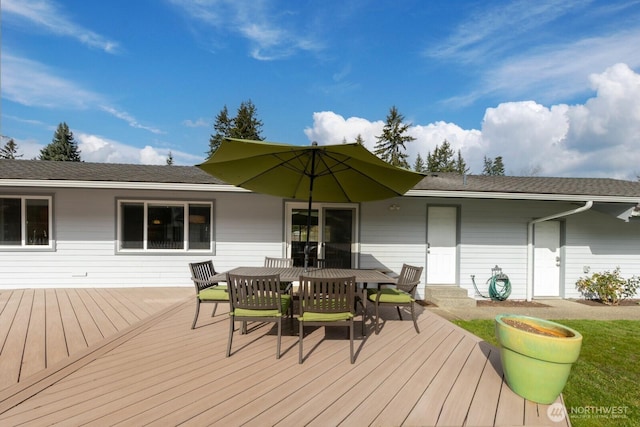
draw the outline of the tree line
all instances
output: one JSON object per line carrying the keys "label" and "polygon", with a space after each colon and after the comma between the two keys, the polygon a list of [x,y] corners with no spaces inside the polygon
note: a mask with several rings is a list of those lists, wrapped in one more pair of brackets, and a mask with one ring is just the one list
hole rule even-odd
{"label": "tree line", "polygon": [[[381,135],[376,136],[374,152],[378,157],[392,165],[420,172],[450,172],[468,174],[470,170],[460,151],[454,152],[450,144],[446,139],[432,151],[427,152],[425,158],[419,152],[411,168],[408,162],[406,151],[406,144],[413,142],[416,138],[408,134],[411,124],[405,122],[405,117],[393,105],[389,110]],[[235,116],[231,116],[226,104],[215,117],[213,127],[215,132],[210,135],[208,151],[204,154],[209,157],[215,153],[224,138],[233,138],[263,141],[262,131],[263,123],[258,117],[257,108],[251,100],[242,101],[236,112]],[[40,150],[39,160],[68,161],[81,161],[81,153],[71,131],[65,121],[58,125],[50,143]],[[502,157],[488,158],[485,155],[482,175],[506,175]],[[14,139],[10,139],[0,150],[0,158],[15,159],[22,157],[18,152]],[[172,152],[170,150],[166,160],[167,166],[174,163]],[[365,141],[359,134],[354,142],[363,145]],[[348,142],[343,138],[343,143]]]}

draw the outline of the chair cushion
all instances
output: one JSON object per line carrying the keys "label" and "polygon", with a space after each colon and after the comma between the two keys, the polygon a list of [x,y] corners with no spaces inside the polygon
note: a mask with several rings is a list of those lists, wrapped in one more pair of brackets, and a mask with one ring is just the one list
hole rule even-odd
{"label": "chair cushion", "polygon": [[319,321],[322,322],[328,322],[348,320],[352,318],[353,314],[349,312],[331,313],[304,312],[304,314],[298,318],[299,320],[313,322]]}
{"label": "chair cushion", "polygon": [[244,316],[249,317],[277,317],[287,312],[291,303],[291,296],[288,294],[282,294],[281,297],[281,313],[274,309],[268,310],[262,310],[246,309],[236,308],[233,313],[229,313],[240,317]]}
{"label": "chair cushion", "polygon": [[[416,301],[409,294],[403,291],[399,290],[395,288],[385,288],[380,290],[381,294],[378,302],[385,303],[395,303],[404,304]],[[375,302],[377,299],[377,291],[373,292],[368,292],[368,300]]]}
{"label": "chair cushion", "polygon": [[202,301],[229,301],[229,294],[225,285],[224,287],[221,286],[217,286],[209,288],[203,290],[198,293],[198,298]]}
{"label": "chair cushion", "polygon": [[238,317],[279,317],[283,314],[278,312],[278,310],[262,310],[244,309],[236,308],[231,314],[232,314]]}

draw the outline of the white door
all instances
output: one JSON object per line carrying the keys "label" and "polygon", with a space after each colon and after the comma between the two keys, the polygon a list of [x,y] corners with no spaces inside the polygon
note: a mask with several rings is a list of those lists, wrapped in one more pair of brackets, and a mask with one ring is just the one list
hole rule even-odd
{"label": "white door", "polygon": [[457,257],[456,253],[457,235],[457,207],[438,207],[434,206],[428,208],[427,221],[427,264],[426,281],[427,285],[456,285],[456,273]]}
{"label": "white door", "polygon": [[533,297],[556,297],[560,296],[560,221],[546,221],[535,224],[534,270],[533,293]]}

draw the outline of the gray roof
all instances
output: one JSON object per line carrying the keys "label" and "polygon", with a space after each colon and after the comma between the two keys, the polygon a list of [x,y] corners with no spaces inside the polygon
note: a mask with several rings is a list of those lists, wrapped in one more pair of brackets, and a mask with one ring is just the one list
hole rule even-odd
{"label": "gray roof", "polygon": [[122,164],[32,160],[0,160],[0,179],[51,180],[128,182],[206,184],[223,184],[223,182],[194,166]]}
{"label": "gray roof", "polygon": [[431,190],[477,192],[500,193],[515,193],[563,195],[640,197],[640,181],[629,181],[606,178],[574,178],[540,177],[494,176],[476,175],[463,175],[452,173],[433,173],[428,175],[413,188],[417,190]]}
{"label": "gray roof", "polygon": [[[211,184],[225,184],[195,166],[155,165],[100,163],[29,160],[0,160],[0,180],[38,180],[127,182],[148,183]],[[419,191],[450,192],[525,194],[589,196],[640,198],[640,182],[601,178],[569,178],[463,175],[452,173],[430,173],[413,188]]]}

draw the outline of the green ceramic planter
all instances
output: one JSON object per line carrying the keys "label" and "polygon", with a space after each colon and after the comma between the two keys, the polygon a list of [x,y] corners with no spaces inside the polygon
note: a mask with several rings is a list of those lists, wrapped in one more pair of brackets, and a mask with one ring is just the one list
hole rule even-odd
{"label": "green ceramic planter", "polygon": [[[508,385],[515,393],[531,401],[544,404],[549,404],[554,402],[563,390],[569,375],[572,365],[578,358],[582,342],[582,336],[579,332],[560,324],[546,320],[533,317],[511,314],[502,314],[495,317],[496,336],[500,346],[500,352],[503,371]],[[520,327],[513,326],[507,322],[520,322]],[[530,331],[524,329],[534,329],[538,332]],[[548,336],[539,332],[553,335]]]}

